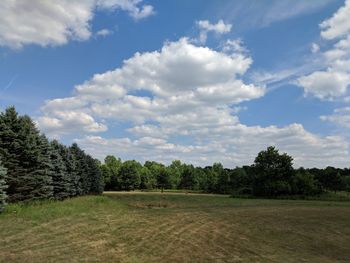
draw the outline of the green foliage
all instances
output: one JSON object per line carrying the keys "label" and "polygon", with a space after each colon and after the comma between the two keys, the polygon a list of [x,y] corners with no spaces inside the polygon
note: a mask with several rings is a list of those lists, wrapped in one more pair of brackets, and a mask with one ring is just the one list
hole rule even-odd
{"label": "green foliage", "polygon": [[179,187],[181,180],[181,176],[183,172],[184,167],[180,160],[175,160],[169,165],[168,170],[168,171],[170,175],[170,184],[172,189],[175,189]]}
{"label": "green foliage", "polygon": [[300,195],[313,195],[319,193],[319,188],[315,179],[314,175],[309,172],[304,170],[305,169],[300,169],[296,172],[295,176],[294,181],[293,193]]}
{"label": "green foliage", "polygon": [[119,174],[119,170],[122,164],[121,159],[119,158],[117,159],[116,157],[108,155],[105,159],[103,165],[101,165],[101,168],[105,184],[105,189],[108,190],[120,190],[121,188],[121,180]]}
{"label": "green foliage", "polygon": [[124,190],[128,190],[126,191],[133,190],[139,188],[141,181],[140,172],[141,174],[142,165],[134,160],[130,160],[125,162],[121,165],[121,166],[119,171],[122,182],[121,183],[121,189]]}
{"label": "green foliage", "polygon": [[90,185],[89,193],[98,194],[102,194],[102,193],[104,189],[104,181],[102,172],[100,168],[100,164],[99,161],[93,158],[89,155],[87,155],[86,158],[87,165],[88,169],[88,173],[87,174],[89,179]]}
{"label": "green foliage", "polygon": [[254,162],[255,177],[253,187],[253,191],[256,196],[273,196],[286,195],[291,194],[292,189],[291,184],[293,177],[294,171],[292,165],[293,158],[285,153],[283,154],[279,154],[278,150],[271,146],[264,151],[261,151],[256,158]]}
{"label": "green foliage", "polygon": [[1,158],[5,167],[7,168],[8,173],[6,182],[8,186],[7,194],[10,202],[35,200],[48,198],[52,197],[52,189],[50,171],[50,164],[48,160],[47,149],[48,145],[46,140],[45,142],[36,128],[34,122],[27,116],[19,116],[12,106],[0,115],[0,140]]}
{"label": "green foliage", "polygon": [[195,169],[194,169],[193,165],[184,165],[182,173],[182,179],[181,177],[180,187],[184,189],[191,190],[193,190],[197,188],[198,182],[196,179]]}
{"label": "green foliage", "polygon": [[152,189],[156,188],[157,184],[157,180],[153,175],[149,169],[145,166],[143,166],[140,171],[140,181],[141,179],[140,185],[140,189]]}
{"label": "green foliage", "polygon": [[54,198],[59,200],[63,200],[71,195],[71,182],[67,171],[67,167],[63,156],[61,156],[65,154],[61,146],[57,140],[53,140],[50,144],[51,148],[50,151],[50,157],[52,168],[52,174],[53,190]]}
{"label": "green foliage", "polygon": [[[6,183],[8,186],[6,190],[9,202],[27,201],[31,201],[54,198],[61,200],[71,196],[92,193],[101,193],[103,190],[103,179],[99,163],[79,148],[77,144],[73,144],[69,149],[56,141],[49,142],[45,135],[41,134],[30,117],[25,115],[19,116],[14,107],[10,107],[0,114],[0,159],[7,170]],[[4,188],[3,178],[0,178],[1,189]]]}

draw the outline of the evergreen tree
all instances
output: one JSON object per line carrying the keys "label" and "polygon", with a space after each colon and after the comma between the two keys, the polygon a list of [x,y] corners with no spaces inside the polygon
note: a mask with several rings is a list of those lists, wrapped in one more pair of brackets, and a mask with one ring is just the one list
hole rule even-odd
{"label": "evergreen tree", "polygon": [[93,158],[89,155],[87,155],[88,176],[89,177],[90,185],[89,193],[97,194],[101,194],[103,192],[104,186],[104,182],[102,172],[100,168],[100,164],[99,161]]}
{"label": "evergreen tree", "polygon": [[0,214],[4,209],[6,204],[6,200],[7,196],[5,191],[7,187],[5,183],[5,177],[7,172],[5,168],[2,165],[0,161]]}
{"label": "evergreen tree", "polygon": [[14,107],[10,107],[0,114],[0,157],[3,164],[7,169],[7,175],[6,182],[8,186],[7,193],[10,198],[16,191],[17,187],[19,183],[20,176],[24,173],[24,169],[21,164],[19,157],[21,154],[21,147],[22,143],[19,137],[19,133],[22,128],[18,115]]}
{"label": "evergreen tree", "polygon": [[76,178],[75,187],[76,191],[76,195],[82,195],[87,193],[88,192],[87,185],[87,178],[86,172],[88,168],[86,163],[85,154],[79,147],[76,143],[73,143],[69,150],[72,155],[72,159],[74,163],[75,174]]}
{"label": "evergreen tree", "polygon": [[8,172],[6,181],[8,186],[7,194],[10,202],[50,198],[52,195],[52,191],[49,162],[45,150],[48,146],[47,142],[43,141],[31,118],[27,116],[23,116],[19,117],[14,107],[9,107],[0,117],[0,140],[1,158]]}
{"label": "evergreen tree", "polygon": [[78,176],[76,172],[76,161],[73,155],[67,147],[61,144],[59,144],[59,152],[61,156],[64,163],[64,165],[66,169],[68,183],[67,188],[67,192],[70,198],[77,195],[77,191],[76,190],[79,180]]}
{"label": "evergreen tree", "polygon": [[70,196],[70,186],[71,188],[69,177],[67,173],[67,170],[66,165],[61,154],[61,147],[57,140],[53,140],[50,144],[51,148],[50,154],[50,158],[52,166],[52,176],[53,190],[54,198],[60,200],[62,200]]}

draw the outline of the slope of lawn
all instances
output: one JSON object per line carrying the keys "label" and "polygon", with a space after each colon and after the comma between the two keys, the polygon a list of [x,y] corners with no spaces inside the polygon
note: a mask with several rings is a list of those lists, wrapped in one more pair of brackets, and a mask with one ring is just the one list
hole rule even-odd
{"label": "slope of lawn", "polygon": [[322,201],[236,199],[225,196],[167,193],[111,193],[100,196],[89,196],[75,198],[61,202],[44,202],[27,205],[9,205],[5,214],[0,215],[0,262],[350,262],[350,202]]}

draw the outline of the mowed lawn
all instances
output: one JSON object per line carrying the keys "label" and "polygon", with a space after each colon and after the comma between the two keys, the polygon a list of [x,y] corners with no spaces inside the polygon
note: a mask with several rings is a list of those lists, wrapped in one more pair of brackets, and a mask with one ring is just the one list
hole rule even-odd
{"label": "mowed lawn", "polygon": [[13,205],[9,206],[6,213],[0,216],[0,262],[219,262],[350,262],[350,202],[283,200],[236,199],[225,196],[167,193],[134,193],[107,193],[103,196],[89,196],[75,198],[61,202],[44,202],[25,206]]}

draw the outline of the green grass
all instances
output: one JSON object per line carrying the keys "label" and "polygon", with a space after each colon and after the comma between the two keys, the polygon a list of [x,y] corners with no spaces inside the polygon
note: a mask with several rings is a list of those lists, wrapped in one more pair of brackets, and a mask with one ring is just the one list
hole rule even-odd
{"label": "green grass", "polygon": [[255,199],[237,199],[226,196],[172,193],[115,193],[111,192],[101,196],[86,196],[58,202],[51,201],[25,205],[9,205],[5,214],[0,215],[0,262],[184,262],[350,262],[350,202],[346,201],[277,200]]}

